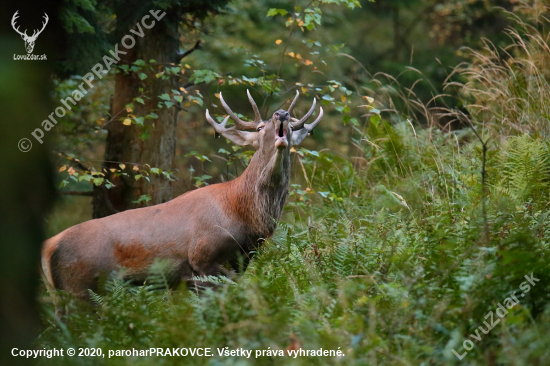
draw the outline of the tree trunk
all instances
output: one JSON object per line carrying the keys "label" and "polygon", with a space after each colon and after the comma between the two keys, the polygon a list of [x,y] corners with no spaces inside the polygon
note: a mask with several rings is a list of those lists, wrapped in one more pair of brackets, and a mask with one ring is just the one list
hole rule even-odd
{"label": "tree trunk", "polygon": [[[176,146],[176,134],[177,112],[175,107],[158,107],[160,94],[171,94],[171,89],[177,89],[176,82],[173,77],[166,80],[154,77],[159,65],[168,66],[176,60],[179,43],[179,33],[177,29],[177,19],[171,19],[170,11],[150,29],[145,29],[143,38],[129,32],[143,14],[137,19],[133,16],[123,17],[121,13],[135,13],[135,9],[128,5],[118,13],[117,37],[119,41],[124,35],[131,34],[136,41],[135,46],[129,50],[122,48],[128,54],[122,55],[118,65],[131,65],[139,58],[148,64],[151,59],[157,60],[153,71],[146,67],[139,71],[126,74],[122,71],[116,75],[115,90],[111,107],[111,121],[106,127],[108,134],[106,141],[105,160],[102,166],[102,171],[107,179],[115,185],[108,190],[104,184],[94,187],[93,206],[93,217],[98,218],[145,205],[132,203],[148,193],[152,199],[147,204],[158,204],[172,199],[171,182],[161,174],[146,174],[150,167],[169,171],[173,168]],[[155,119],[145,119],[144,127],[134,124],[127,126],[121,122],[131,114],[137,117],[144,117],[153,111],[159,117]],[[119,164],[124,164],[123,175],[110,171],[122,169]],[[130,103],[134,104],[133,110],[129,113],[125,107]],[[142,81],[138,74],[144,72],[148,77]],[[142,97],[144,104],[134,101],[135,97]],[[144,175],[139,180],[135,179],[137,174]]]}

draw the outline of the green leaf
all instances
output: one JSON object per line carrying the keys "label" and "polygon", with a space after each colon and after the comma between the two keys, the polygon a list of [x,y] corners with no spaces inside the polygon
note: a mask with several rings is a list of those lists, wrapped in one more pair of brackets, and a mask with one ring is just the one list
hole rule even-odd
{"label": "green leaf", "polygon": [[200,105],[201,106],[203,106],[203,99],[199,97],[189,96],[189,100],[190,100]]}
{"label": "green leaf", "polygon": [[131,202],[134,203],[139,203],[144,202],[146,203],[150,201],[151,200],[151,196],[148,194],[144,194],[146,195],[142,195],[136,200]]}
{"label": "green leaf", "polygon": [[144,117],[136,117],[134,120],[136,124],[140,125],[141,126],[145,125],[143,124],[144,122]]}
{"label": "green leaf", "polygon": [[144,73],[139,73],[138,75],[141,80],[143,80],[147,78],[147,75]]}
{"label": "green leaf", "polygon": [[159,94],[159,98],[166,101],[170,101],[171,98],[170,98],[169,94],[165,93],[160,95]]}
{"label": "green leaf", "polygon": [[104,179],[105,178],[99,177],[101,178],[95,178],[93,179],[93,183],[97,186],[101,185],[103,183]]}
{"label": "green leaf", "polygon": [[289,13],[288,12],[287,10],[281,9],[272,8],[268,10],[267,17],[272,17],[277,15],[278,14],[282,15],[280,16],[284,16]]}
{"label": "green leaf", "polygon": [[144,100],[140,97],[136,97],[135,99],[134,97],[134,100],[142,104],[144,104]]}
{"label": "green leaf", "polygon": [[195,70],[193,74],[188,81],[192,81],[196,84],[203,82],[208,83],[220,78],[222,77],[217,73],[211,70]]}

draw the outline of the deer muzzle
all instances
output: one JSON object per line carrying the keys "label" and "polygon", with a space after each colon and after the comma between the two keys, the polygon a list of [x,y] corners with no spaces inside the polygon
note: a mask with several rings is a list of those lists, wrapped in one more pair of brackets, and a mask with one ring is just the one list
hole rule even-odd
{"label": "deer muzzle", "polygon": [[278,110],[274,115],[274,121],[276,128],[276,137],[275,146],[279,149],[285,149],[288,145],[287,133],[288,125],[290,118],[289,113],[283,110]]}

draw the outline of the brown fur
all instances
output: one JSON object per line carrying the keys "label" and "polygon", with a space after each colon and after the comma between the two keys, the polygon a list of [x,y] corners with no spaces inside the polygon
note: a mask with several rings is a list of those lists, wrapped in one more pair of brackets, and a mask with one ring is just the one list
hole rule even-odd
{"label": "brown fur", "polygon": [[275,144],[277,132],[282,123],[290,142],[292,131],[287,120],[282,122],[275,118],[276,113],[272,120],[263,122],[265,129],[253,133],[254,145],[257,149],[249,165],[241,176],[232,181],[208,186],[184,194],[168,202],[154,206],[126,211],[107,217],[88,221],[72,227],[44,242],[42,254],[42,265],[45,276],[56,289],[64,290],[82,298],[87,298],[89,289],[95,289],[102,274],[109,274],[123,267],[132,279],[142,280],[146,278],[149,269],[154,259],[167,260],[174,264],[174,273],[182,280],[188,280],[195,275],[216,275],[227,261],[237,270],[238,256],[243,254],[246,266],[252,251],[274,232],[288,194],[290,167],[290,143],[284,147]]}

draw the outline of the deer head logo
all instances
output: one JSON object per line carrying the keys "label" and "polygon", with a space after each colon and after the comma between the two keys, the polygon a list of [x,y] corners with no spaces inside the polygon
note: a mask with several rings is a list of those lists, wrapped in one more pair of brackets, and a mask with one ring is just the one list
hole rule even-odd
{"label": "deer head logo", "polygon": [[43,22],[42,29],[38,30],[34,30],[33,34],[29,37],[26,33],[27,29],[23,32],[19,31],[19,26],[16,27],[16,20],[18,17],[18,11],[16,11],[12,18],[11,24],[13,28],[17,33],[21,35],[25,43],[25,46],[27,53],[32,53],[36,40],[38,36],[44,29],[47,24],[49,19],[46,13],[44,15],[45,21]]}

